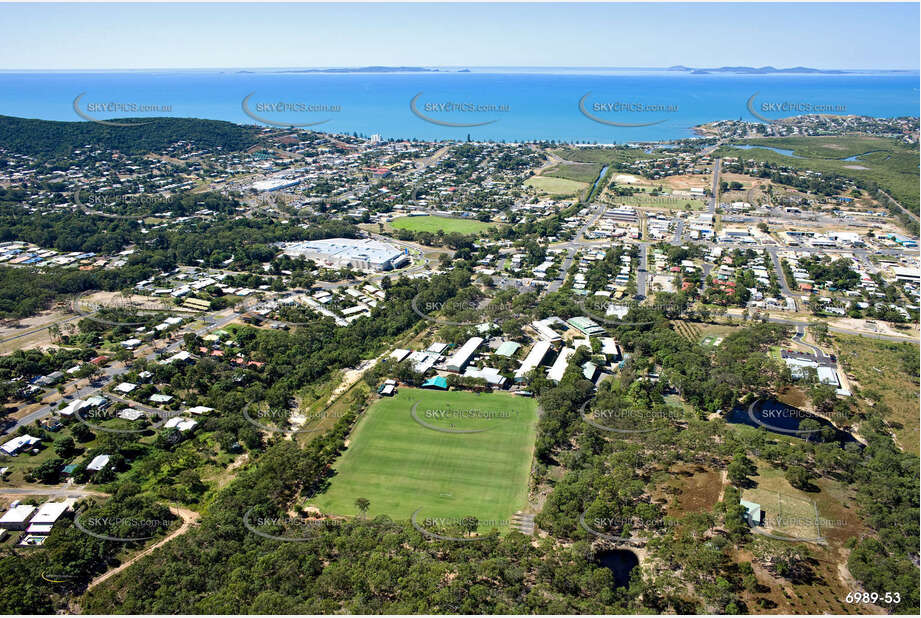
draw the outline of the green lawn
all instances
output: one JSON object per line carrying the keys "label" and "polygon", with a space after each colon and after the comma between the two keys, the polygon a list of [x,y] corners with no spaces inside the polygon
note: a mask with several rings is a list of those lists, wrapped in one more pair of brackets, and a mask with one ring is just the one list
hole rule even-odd
{"label": "green lawn", "polygon": [[414,231],[421,231],[434,233],[440,230],[447,232],[455,232],[463,234],[476,234],[493,226],[494,224],[471,219],[464,219],[427,215],[426,216],[400,217],[393,220],[390,224],[393,228]]}
{"label": "green lawn", "polygon": [[[335,474],[327,491],[310,500],[310,504],[329,514],[357,515],[355,500],[360,497],[370,500],[368,516],[385,514],[395,519],[407,520],[419,508],[418,522],[430,517],[457,518],[472,516],[483,522],[507,521],[513,514],[527,506],[528,482],[536,432],[537,406],[535,400],[501,393],[483,394],[401,388],[397,396],[380,400],[372,405],[354,432],[347,450],[335,465]],[[500,413],[508,416],[496,418],[467,418],[435,419],[429,411],[451,411],[478,415]],[[411,416],[414,404],[416,417],[424,423],[448,430],[486,430],[479,433],[447,433],[426,428]]]}
{"label": "green lawn", "polygon": [[575,181],[566,179],[546,176],[535,176],[525,181],[525,185],[536,188],[539,191],[556,196],[565,196],[576,195],[589,187],[588,183]]}

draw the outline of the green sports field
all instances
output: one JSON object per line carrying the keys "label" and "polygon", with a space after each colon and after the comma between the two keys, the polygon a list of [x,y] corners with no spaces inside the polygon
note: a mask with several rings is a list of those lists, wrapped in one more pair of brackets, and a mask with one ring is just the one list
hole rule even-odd
{"label": "green sports field", "polygon": [[[367,516],[385,514],[394,519],[408,520],[415,510],[422,508],[416,519],[476,517],[481,522],[504,522],[527,505],[528,482],[536,431],[537,405],[534,400],[502,393],[484,394],[401,388],[397,396],[383,399],[372,405],[353,433],[348,449],[338,461],[328,490],[311,500],[309,504],[328,514],[358,515],[355,499],[361,497],[370,500]],[[429,428],[422,424],[450,431],[480,431],[476,433],[447,433]]]}
{"label": "green sports field", "polygon": [[390,226],[397,229],[404,229],[412,231],[421,231],[434,233],[440,230],[446,232],[455,232],[463,234],[476,234],[493,226],[494,224],[473,219],[464,219],[426,215],[425,216],[399,217],[390,222]]}

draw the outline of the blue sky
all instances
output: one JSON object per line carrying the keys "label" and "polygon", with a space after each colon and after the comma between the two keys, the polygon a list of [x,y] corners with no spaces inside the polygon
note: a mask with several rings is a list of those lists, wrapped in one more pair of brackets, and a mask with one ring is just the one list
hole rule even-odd
{"label": "blue sky", "polygon": [[919,69],[919,4],[834,4],[368,4],[207,4],[0,4],[0,66],[1,70],[286,67],[360,66],[366,65],[451,66],[663,67],[679,64],[690,66],[744,65],[785,67]]}

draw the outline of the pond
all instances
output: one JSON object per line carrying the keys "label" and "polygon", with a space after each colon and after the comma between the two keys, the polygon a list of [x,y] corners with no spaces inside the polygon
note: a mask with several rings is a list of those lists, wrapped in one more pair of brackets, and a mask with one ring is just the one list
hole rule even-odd
{"label": "pond", "polygon": [[629,584],[630,576],[633,569],[639,565],[639,560],[635,553],[631,551],[623,549],[616,549],[614,550],[606,550],[596,553],[595,559],[598,564],[609,569],[613,574],[616,587],[624,587]]}
{"label": "pond", "polygon": [[[833,436],[832,440],[842,444],[858,442],[849,432],[837,428],[828,420],[805,411],[788,405],[773,399],[767,399],[743,406],[737,406],[732,410],[727,418],[728,423],[743,424],[753,427],[762,427],[774,433],[808,439],[817,439],[829,429]],[[801,424],[807,420],[812,420],[819,424],[820,429],[801,428]]]}
{"label": "pond", "polygon": [[744,150],[761,149],[769,150],[782,155],[794,158],[804,158],[797,155],[795,155],[793,150],[776,148],[772,147],[755,145],[732,145],[730,147]]}

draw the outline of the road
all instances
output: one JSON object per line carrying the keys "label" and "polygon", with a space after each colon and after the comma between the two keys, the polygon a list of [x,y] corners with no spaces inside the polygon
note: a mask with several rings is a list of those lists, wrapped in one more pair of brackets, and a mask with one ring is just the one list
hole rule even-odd
{"label": "road", "polygon": [[799,310],[800,304],[794,293],[789,287],[777,252],[777,248],[768,248],[766,249],[770,256],[774,266],[780,287],[784,296],[793,299],[797,311]]}
{"label": "road", "polygon": [[448,153],[450,149],[450,145],[446,145],[438,150],[429,157],[416,162],[415,164],[417,172],[425,169],[436,163]]}
{"label": "road", "polygon": [[674,246],[678,246],[681,244],[684,230],[684,220],[677,216],[676,216],[674,220],[675,230],[671,243]]}
{"label": "road", "polygon": [[77,315],[72,317],[52,322],[25,332],[0,340],[0,343],[4,343],[18,339],[26,336],[44,331],[54,325],[62,325],[85,317]]}
{"label": "road", "polygon": [[199,518],[199,513],[187,509],[169,506],[170,511],[175,515],[181,518],[183,522],[180,527],[156,543],[136,554],[131,558],[117,567],[106,572],[91,581],[87,587],[87,591],[95,587],[128,568],[142,558],[179,536],[186,533]]}
{"label": "road", "polygon": [[637,296],[644,299],[647,295],[648,260],[648,247],[647,243],[640,243],[640,256],[636,276],[636,284]]}
{"label": "road", "polygon": [[715,214],[719,196],[719,177],[721,169],[721,159],[717,158],[714,161],[713,180],[711,190],[711,198],[708,207],[708,212],[711,214]]}
{"label": "road", "polygon": [[701,291],[705,291],[707,288],[707,279],[715,265],[710,262],[703,262],[703,274],[701,284]]}
{"label": "road", "polygon": [[815,355],[821,358],[828,358],[829,355],[824,352],[820,347],[809,343],[804,340],[805,330],[805,326],[799,325],[801,326],[797,326],[796,332],[792,339],[802,345],[812,350]]}
{"label": "road", "polygon": [[[835,333],[866,337],[867,338],[896,342],[918,342],[917,338],[909,335],[903,336],[876,334],[867,333],[859,331],[854,331],[839,327],[829,326],[828,330]],[[773,323],[800,328],[808,327],[811,323],[791,319],[768,317],[767,321]],[[811,345],[803,342],[807,346]]]}
{"label": "road", "polygon": [[54,486],[40,487],[31,486],[26,488],[20,487],[0,487],[0,495],[49,496],[53,498],[61,497],[70,498],[80,498],[90,496],[103,497],[107,497],[111,494],[97,491],[87,490],[83,487],[72,489],[66,489]]}

